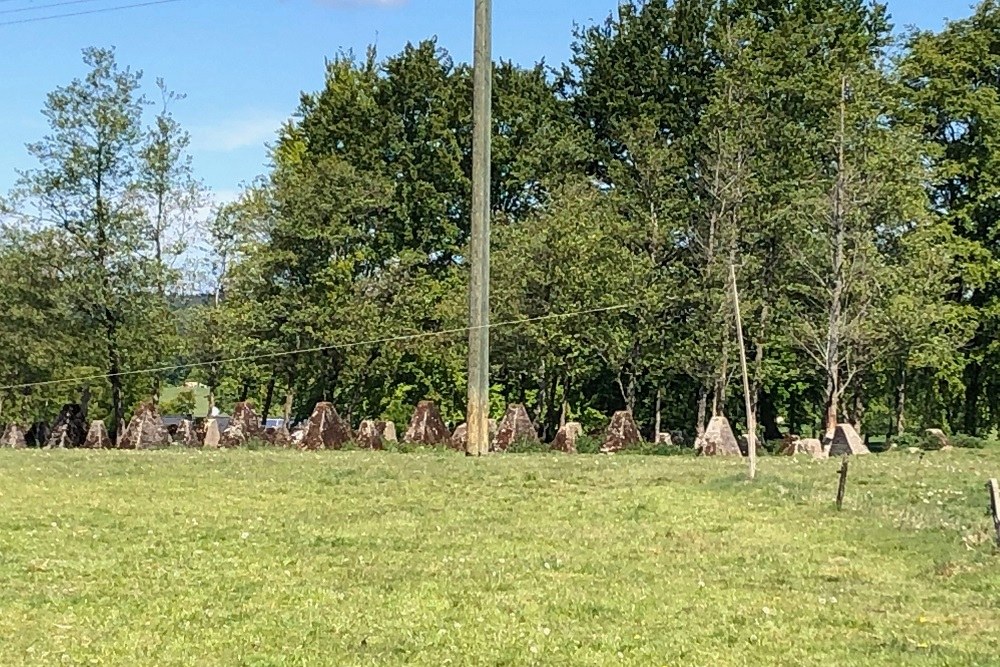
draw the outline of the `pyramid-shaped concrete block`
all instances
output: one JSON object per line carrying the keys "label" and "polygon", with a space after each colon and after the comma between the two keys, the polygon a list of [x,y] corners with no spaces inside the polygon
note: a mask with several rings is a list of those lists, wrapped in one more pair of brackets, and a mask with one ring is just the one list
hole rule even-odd
{"label": "pyramid-shaped concrete block", "polygon": [[421,401],[415,410],[404,437],[404,443],[427,445],[449,445],[451,440],[451,434],[445,424],[438,408],[432,401]]}
{"label": "pyramid-shaped concrete block", "polygon": [[109,449],[113,446],[104,421],[96,420],[91,423],[85,440],[84,447],[88,449]]}
{"label": "pyramid-shaped concrete block", "polygon": [[498,425],[495,437],[492,438],[491,451],[500,452],[506,452],[517,442],[539,443],[539,437],[524,405],[520,404],[515,404],[508,407],[504,417]]}
{"label": "pyramid-shaped concrete block", "polygon": [[852,425],[845,423],[837,426],[833,437],[830,442],[829,455],[831,457],[851,455],[865,455],[870,453],[870,451]]}
{"label": "pyramid-shaped concrete block", "polygon": [[718,415],[711,419],[705,432],[700,441],[700,454],[704,456],[732,456],[739,457],[743,455],[728,421],[724,416]]}

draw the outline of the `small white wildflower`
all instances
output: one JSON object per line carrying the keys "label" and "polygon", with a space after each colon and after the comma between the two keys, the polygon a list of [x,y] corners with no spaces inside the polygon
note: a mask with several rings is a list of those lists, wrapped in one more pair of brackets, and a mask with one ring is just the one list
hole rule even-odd
{"label": "small white wildflower", "polygon": [[243,540],[245,540],[249,538],[250,534],[249,532],[245,532],[245,531],[241,533],[240,538]]}

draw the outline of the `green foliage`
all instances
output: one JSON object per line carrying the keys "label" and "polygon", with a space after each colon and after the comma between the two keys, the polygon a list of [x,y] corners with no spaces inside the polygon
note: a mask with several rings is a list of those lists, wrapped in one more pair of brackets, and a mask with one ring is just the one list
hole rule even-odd
{"label": "green foliage", "polygon": [[[627,408],[647,434],[655,422],[691,441],[713,412],[746,423],[732,291],[738,290],[749,365],[750,403],[768,440],[788,430],[816,434],[832,419],[856,419],[875,438],[939,425],[979,435],[1000,424],[1000,247],[993,229],[1000,157],[998,69],[1000,5],[986,0],[970,18],[895,45],[883,4],[858,0],[687,0],[675,2],[625,1],[607,20],[575,29],[570,62],[557,71],[502,62],[494,64],[491,415],[498,417],[509,403],[524,403],[547,441],[563,420],[579,420],[588,434],[602,434],[611,413]],[[39,161],[0,209],[0,387],[84,375],[113,374],[111,381],[0,392],[2,414],[26,421],[47,416],[88,388],[94,415],[117,414],[184,375],[133,370],[186,364],[220,407],[247,396],[272,413],[303,419],[320,399],[331,401],[354,423],[378,415],[404,426],[419,400],[433,400],[450,426],[465,420],[472,71],[430,38],[391,54],[340,54],[327,63],[321,88],[305,93],[271,149],[271,168],[205,223],[200,296],[179,295],[186,229],[205,203],[174,108],[182,98],[161,83],[150,120],[139,74],[120,66],[110,50],[87,50],[88,75],[52,92],[43,111],[51,132],[28,151]]]}
{"label": "green foliage", "polygon": [[521,454],[544,453],[551,451],[551,446],[541,441],[534,441],[526,439],[518,439],[513,442],[507,451],[510,454]]}
{"label": "green foliage", "polygon": [[168,401],[163,402],[160,407],[161,413],[175,415],[194,415],[196,411],[197,400],[193,390],[185,390],[177,393],[175,397]]}
{"label": "green foliage", "polygon": [[694,448],[684,447],[679,445],[669,444],[660,444],[643,441],[637,445],[633,445],[621,453],[624,455],[645,456],[693,456],[695,452]]}
{"label": "green foliage", "polygon": [[576,449],[579,454],[598,454],[603,444],[603,438],[593,436],[585,434],[581,434],[577,439],[576,444]]}
{"label": "green foliage", "polygon": [[1000,447],[1000,443],[994,439],[982,438],[959,433],[949,437],[949,443],[954,447],[966,449],[983,449],[990,448],[995,449]]}
{"label": "green foliage", "polygon": [[[23,173],[3,212],[14,218],[16,233],[0,240],[0,252],[37,267],[14,285],[22,291],[12,303],[15,314],[27,303],[38,309],[35,325],[49,321],[43,335],[57,347],[49,358],[32,363],[29,356],[43,349],[33,341],[26,321],[14,322],[22,338],[13,346],[12,354],[30,359],[15,366],[22,381],[66,378],[70,366],[89,366],[109,379],[61,388],[68,393],[92,392],[91,415],[103,417],[113,435],[125,414],[125,406],[150,398],[161,379],[122,372],[166,365],[178,348],[175,323],[170,314],[168,297],[179,277],[169,266],[169,258],[178,255],[176,214],[188,218],[199,203],[183,199],[190,180],[187,137],[164,109],[151,130],[142,127],[146,101],[141,92],[141,74],[119,65],[112,49],[89,48],[82,54],[87,74],[49,93],[42,113],[50,129],[41,140],[27,147],[38,166]],[[35,408],[31,417],[51,418],[52,411]],[[165,102],[177,98],[162,88]],[[46,288],[46,300],[38,300],[40,288]]]}
{"label": "green foliage", "polygon": [[930,441],[926,436],[910,432],[906,432],[892,437],[890,444],[894,445],[900,448],[915,448],[928,449]]}

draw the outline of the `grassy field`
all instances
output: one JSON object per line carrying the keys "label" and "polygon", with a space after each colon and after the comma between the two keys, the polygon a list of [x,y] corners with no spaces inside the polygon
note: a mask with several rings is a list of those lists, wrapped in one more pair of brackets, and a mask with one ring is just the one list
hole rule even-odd
{"label": "grassy field", "polygon": [[833,509],[838,462],[762,459],[760,480],[749,485],[740,462],[686,458],[513,455],[477,460],[441,453],[409,454],[247,451],[82,452],[0,451],[0,665],[256,666],[273,665],[664,665],[705,666],[998,665],[1000,659],[1000,560],[991,543],[983,481],[1000,473],[1000,452],[966,451],[875,456],[853,460],[844,512]]}

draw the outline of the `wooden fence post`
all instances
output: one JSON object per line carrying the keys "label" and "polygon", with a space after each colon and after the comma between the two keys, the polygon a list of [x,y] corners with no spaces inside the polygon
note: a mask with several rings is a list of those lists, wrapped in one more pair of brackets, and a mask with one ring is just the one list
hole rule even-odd
{"label": "wooden fence post", "polygon": [[849,459],[845,456],[843,459],[839,474],[839,482],[836,502],[838,511],[842,509],[844,499],[846,490],[846,485],[848,473]]}

